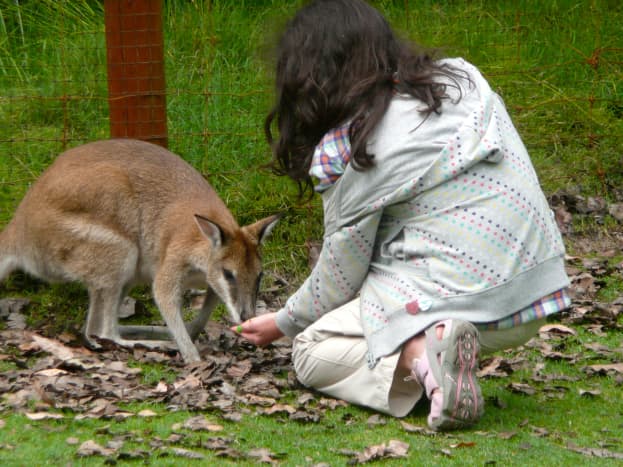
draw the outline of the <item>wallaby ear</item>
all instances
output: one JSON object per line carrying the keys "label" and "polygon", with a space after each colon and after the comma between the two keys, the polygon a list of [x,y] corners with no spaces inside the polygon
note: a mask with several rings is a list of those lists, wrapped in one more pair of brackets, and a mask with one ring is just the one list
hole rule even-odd
{"label": "wallaby ear", "polygon": [[277,223],[281,217],[281,215],[273,215],[258,221],[250,225],[245,227],[258,241],[258,243],[262,243],[270,234]]}
{"label": "wallaby ear", "polygon": [[225,239],[223,231],[219,225],[210,220],[199,215],[195,214],[195,220],[202,234],[211,241],[215,247],[219,247],[223,244]]}

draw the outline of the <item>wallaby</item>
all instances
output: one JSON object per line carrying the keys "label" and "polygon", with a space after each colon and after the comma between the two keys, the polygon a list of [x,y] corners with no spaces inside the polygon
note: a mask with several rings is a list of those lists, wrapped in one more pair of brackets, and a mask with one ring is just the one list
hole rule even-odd
{"label": "wallaby", "polygon": [[[93,347],[99,346],[91,337],[111,340],[119,345],[132,346],[138,343],[154,348],[169,344],[171,335],[186,363],[200,361],[200,356],[192,340],[204,329],[212,309],[220,300],[225,304],[234,323],[253,316],[262,273],[260,245],[280,218],[276,214],[241,228],[216,192],[199,173],[179,157],[160,146],[136,140],[118,139],[94,142],[68,150],[59,156],[27,192],[7,227],[0,234],[0,282],[17,269],[49,282],[81,281],[88,289],[89,306],[84,335]],[[167,326],[118,326],[118,311],[131,286],[150,283],[156,303]],[[208,287],[203,307],[192,322],[185,324],[182,314],[183,292],[189,288]]]}

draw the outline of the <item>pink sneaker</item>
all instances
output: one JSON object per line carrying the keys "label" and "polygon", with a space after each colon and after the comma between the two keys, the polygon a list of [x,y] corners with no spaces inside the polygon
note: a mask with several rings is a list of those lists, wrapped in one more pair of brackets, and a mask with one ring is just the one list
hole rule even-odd
{"label": "pink sneaker", "polygon": [[[475,373],[478,367],[479,342],[477,329],[470,323],[462,320],[446,320],[431,326],[426,332],[426,350],[422,356],[413,360],[412,377],[418,380],[425,389],[427,397],[431,400],[431,411],[428,418],[429,427],[436,431],[446,431],[470,426],[477,422],[484,412],[484,402]],[[436,328],[440,325],[444,326],[442,339],[437,339]]]}

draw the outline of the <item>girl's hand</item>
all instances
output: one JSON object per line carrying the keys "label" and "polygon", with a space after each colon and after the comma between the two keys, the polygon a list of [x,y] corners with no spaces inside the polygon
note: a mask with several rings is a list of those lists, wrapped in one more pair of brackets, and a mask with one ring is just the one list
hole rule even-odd
{"label": "girl's hand", "polygon": [[252,318],[238,325],[229,328],[234,332],[240,335],[252,343],[259,346],[266,345],[283,336],[283,334],[276,324],[276,312],[268,313]]}

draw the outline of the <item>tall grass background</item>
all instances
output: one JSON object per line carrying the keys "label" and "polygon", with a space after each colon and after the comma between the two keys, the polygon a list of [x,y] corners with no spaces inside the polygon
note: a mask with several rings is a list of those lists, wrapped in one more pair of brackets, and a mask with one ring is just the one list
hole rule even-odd
{"label": "tall grass background", "polygon": [[[600,0],[518,1],[382,1],[373,2],[403,36],[429,47],[439,48],[445,56],[461,56],[479,66],[504,100],[530,152],[547,193],[568,189],[610,197],[623,183],[621,141],[623,130],[623,34],[623,5],[617,1]],[[277,211],[288,211],[266,252],[267,266],[296,285],[307,271],[305,241],[322,235],[319,201],[298,202],[293,185],[259,168],[271,158],[261,129],[273,98],[270,53],[280,28],[302,2],[278,0],[248,1],[195,1],[167,0],[163,7],[169,136],[169,146],[207,176],[242,224]],[[0,226],[7,222],[27,188],[62,150],[109,135],[103,2],[92,0],[0,0]]]}

